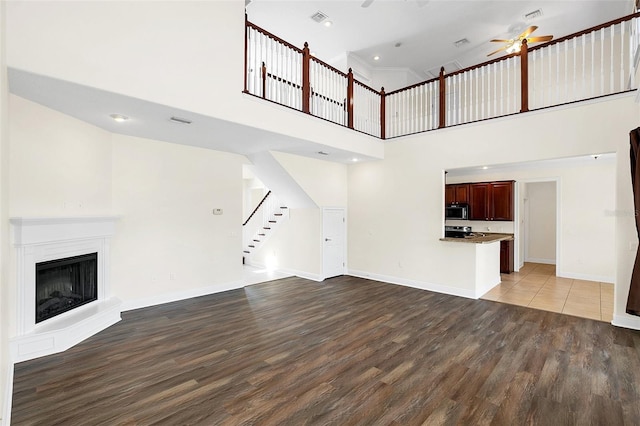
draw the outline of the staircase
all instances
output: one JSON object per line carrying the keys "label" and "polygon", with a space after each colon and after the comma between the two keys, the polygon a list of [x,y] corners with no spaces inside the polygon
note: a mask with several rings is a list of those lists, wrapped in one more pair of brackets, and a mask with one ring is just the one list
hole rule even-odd
{"label": "staircase", "polygon": [[256,253],[260,248],[275,232],[280,225],[289,218],[289,210],[270,190],[243,224],[243,263],[250,258],[251,254]]}

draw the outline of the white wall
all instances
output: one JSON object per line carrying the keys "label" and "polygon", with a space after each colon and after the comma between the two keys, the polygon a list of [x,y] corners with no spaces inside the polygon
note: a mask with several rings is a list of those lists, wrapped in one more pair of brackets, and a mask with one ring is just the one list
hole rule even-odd
{"label": "white wall", "polygon": [[294,274],[298,276],[314,280],[320,280],[322,273],[322,245],[321,241],[322,231],[322,210],[317,208],[303,209],[291,209],[289,219],[277,228],[276,232],[251,255],[252,263]]}
{"label": "white wall", "polygon": [[[383,276],[403,278],[434,286],[449,286],[453,293],[466,284],[455,279],[455,271],[460,261],[455,249],[444,250],[444,243],[438,240],[442,234],[444,189],[443,171],[459,168],[512,163],[606,152],[618,152],[618,169],[624,168],[624,175],[617,171],[617,177],[604,180],[598,194],[611,194],[618,188],[617,198],[610,195],[604,205],[617,210],[632,203],[628,173],[628,131],[637,124],[638,107],[630,96],[622,96],[601,101],[525,114],[516,118],[499,119],[388,141],[384,162],[350,165],[349,173],[349,268]],[[605,240],[604,249],[599,247],[596,253],[586,253],[579,238],[564,245],[563,250],[577,250],[580,255],[568,258],[565,267],[567,272],[614,275],[620,292],[628,292],[628,281],[620,271],[629,269],[624,275],[629,276],[633,259],[632,253],[627,249],[620,251],[620,246],[628,246],[628,241],[635,238],[632,223],[621,223],[600,208],[588,210],[587,220],[592,229],[602,226],[619,234],[618,240]],[[587,173],[575,173],[575,184],[563,183],[563,189],[574,188],[565,198],[573,206],[582,207],[574,198],[583,197],[582,180],[589,178]],[[574,227],[566,231],[574,236],[584,232],[584,223],[578,218]],[[567,220],[585,216],[582,208],[569,213]],[[617,259],[611,263],[610,256],[617,251]],[[619,313],[621,303],[615,306]]]}
{"label": "white wall", "polygon": [[322,207],[347,207],[347,165],[277,152],[272,152],[274,157],[305,192],[320,207],[308,209],[303,208],[291,209],[289,220],[280,225],[275,232],[251,257],[253,263],[267,265],[301,276],[317,280],[322,278]]}
{"label": "white wall", "polygon": [[[70,216],[116,214],[121,216],[112,245],[111,284],[113,295],[122,299],[126,308],[142,306],[240,286],[241,266],[242,164],[247,160],[239,155],[113,134],[18,97],[10,96],[11,127],[10,131],[11,163],[10,212],[12,216]],[[222,208],[225,214],[218,216],[212,215],[212,208]]]}
{"label": "white wall", "polygon": [[11,165],[10,212],[12,216],[63,216],[104,214],[111,211],[112,204],[111,133],[11,94],[10,99],[11,129],[11,144],[10,161]]}
{"label": "white wall", "polygon": [[[231,286],[240,287],[242,256],[241,240],[242,188],[242,170],[243,156],[119,135],[113,135],[113,211],[121,216],[112,245],[112,291],[125,302],[125,307],[150,305],[165,297],[169,299],[196,291],[207,293],[224,290]],[[212,215],[213,208],[223,208],[223,215]]]}
{"label": "white wall", "polygon": [[[486,170],[478,171],[471,175],[467,169],[464,176],[449,177],[448,182],[458,182],[496,180],[517,180],[519,190],[526,184],[524,193],[528,192],[528,181],[543,181],[558,180],[558,190],[560,194],[560,221],[557,225],[560,229],[559,241],[560,251],[557,255],[557,272],[559,276],[598,281],[611,282],[615,280],[616,257],[615,252],[615,219],[612,213],[616,201],[612,189],[615,185],[616,164],[614,156],[610,155],[596,160],[590,158],[556,160],[544,163],[525,162],[507,167],[493,166]],[[527,210],[526,204],[522,203],[518,214],[521,221]],[[517,259],[524,259],[524,247],[522,247]],[[522,232],[517,236],[524,243]],[[519,200],[525,196],[520,193]],[[450,175],[457,172],[453,170]]]}
{"label": "white wall", "polygon": [[[526,209],[523,213],[528,224],[528,229],[525,238],[527,246],[526,253],[526,261],[556,264],[556,182],[550,182],[527,183],[527,195],[525,203]],[[594,239],[600,243],[609,242],[609,252],[614,253],[614,220],[608,220],[611,226],[603,230],[607,235],[595,235]],[[606,196],[613,193],[609,190],[607,194],[591,193],[590,196],[599,201],[608,201],[608,206],[614,205],[611,198]],[[611,256],[609,274],[612,279],[615,273],[615,258]],[[616,173],[612,163],[610,178],[607,183],[611,183]],[[586,231],[590,234],[593,227],[589,226]],[[591,251],[594,249],[586,246],[585,250]],[[605,199],[600,199],[601,195],[605,195]]]}
{"label": "white wall", "polygon": [[34,73],[69,81],[258,128],[276,133],[353,151],[379,158],[383,157],[383,146],[380,140],[355,132],[345,139],[344,129],[331,123],[243,94],[244,80],[244,2],[236,0],[192,1],[164,1],[70,2],[55,1],[7,2],[7,61],[9,66]]}

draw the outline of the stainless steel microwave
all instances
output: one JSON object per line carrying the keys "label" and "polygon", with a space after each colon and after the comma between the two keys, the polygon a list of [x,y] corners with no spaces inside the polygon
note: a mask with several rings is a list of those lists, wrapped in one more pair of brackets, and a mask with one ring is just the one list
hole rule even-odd
{"label": "stainless steel microwave", "polygon": [[466,204],[450,204],[445,207],[445,219],[462,220],[467,220],[468,216],[469,206]]}

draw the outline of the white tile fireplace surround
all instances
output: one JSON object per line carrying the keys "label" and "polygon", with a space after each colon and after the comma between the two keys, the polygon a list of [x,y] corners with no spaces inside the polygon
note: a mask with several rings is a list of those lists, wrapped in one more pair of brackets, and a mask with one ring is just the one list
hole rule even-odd
{"label": "white tile fireplace surround", "polygon": [[[19,362],[63,351],[119,321],[122,301],[110,295],[109,275],[110,239],[114,234],[117,217],[109,216],[100,217],[10,218],[16,257],[16,286],[15,335],[10,341],[10,349],[13,362]],[[35,300],[36,296],[36,263],[83,255],[97,252],[97,300],[91,302],[43,321],[36,324]]]}

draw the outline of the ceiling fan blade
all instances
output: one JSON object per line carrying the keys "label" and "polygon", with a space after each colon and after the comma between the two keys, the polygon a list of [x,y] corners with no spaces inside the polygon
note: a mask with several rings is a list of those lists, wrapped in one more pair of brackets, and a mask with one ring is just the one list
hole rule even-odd
{"label": "ceiling fan blade", "polygon": [[507,45],[495,51],[488,54],[487,56],[491,56],[501,51],[508,49],[512,45]]}
{"label": "ceiling fan blade", "polygon": [[546,35],[548,36],[543,36],[531,37],[527,38],[527,42],[530,43],[545,42],[550,41],[554,38],[553,37],[552,35]]}
{"label": "ceiling fan blade", "polygon": [[373,2],[375,0],[365,0],[361,5],[361,7],[366,8],[370,6]]}
{"label": "ceiling fan blade", "polygon": [[522,39],[526,38],[538,28],[537,26],[529,26],[518,38],[520,40],[524,40]]}
{"label": "ceiling fan blade", "polygon": [[493,39],[489,41],[494,42],[509,43],[513,43],[514,41],[515,40],[498,39]]}

